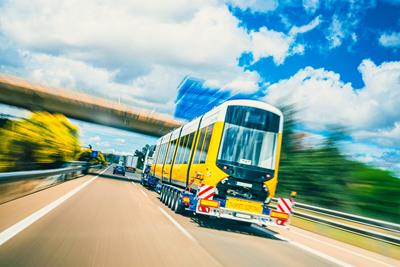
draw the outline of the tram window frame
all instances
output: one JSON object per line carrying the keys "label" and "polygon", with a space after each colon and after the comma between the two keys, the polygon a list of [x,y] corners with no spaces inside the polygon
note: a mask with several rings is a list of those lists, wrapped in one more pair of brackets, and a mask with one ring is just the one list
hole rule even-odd
{"label": "tram window frame", "polygon": [[200,136],[196,146],[194,160],[193,159],[193,164],[199,163],[203,146],[204,142],[204,140],[206,133],[207,127],[204,127],[198,131],[200,131]]}
{"label": "tram window frame", "polygon": [[157,164],[158,154],[159,150],[158,152],[159,148],[159,145],[156,145],[155,149],[153,153],[154,162]]}
{"label": "tram window frame", "polygon": [[206,162],[207,154],[208,156],[208,151],[210,146],[212,135],[214,128],[214,124],[212,124],[208,126],[207,129],[204,140],[204,142],[201,152],[202,150],[200,157],[200,161],[199,163],[201,164]]}
{"label": "tram window frame", "polygon": [[183,136],[180,138],[183,140],[181,145],[179,154],[177,162],[177,164],[182,164],[183,160],[184,153],[185,151],[185,145],[187,141],[187,135]]}
{"label": "tram window frame", "polygon": [[168,153],[166,164],[172,164],[172,162],[176,146],[177,139],[170,141],[170,147]]}
{"label": "tram window frame", "polygon": [[161,146],[159,148],[159,152],[156,162],[156,164],[160,164],[161,159],[163,151],[163,144],[158,145]]}
{"label": "tram window frame", "polygon": [[188,140],[186,148],[185,153],[183,164],[188,164],[191,152],[191,150],[193,146],[194,136],[195,132],[193,132],[188,135]]}
{"label": "tram window frame", "polygon": [[163,146],[162,156],[160,164],[163,165],[164,165],[166,159],[167,147],[168,143],[164,143]]}

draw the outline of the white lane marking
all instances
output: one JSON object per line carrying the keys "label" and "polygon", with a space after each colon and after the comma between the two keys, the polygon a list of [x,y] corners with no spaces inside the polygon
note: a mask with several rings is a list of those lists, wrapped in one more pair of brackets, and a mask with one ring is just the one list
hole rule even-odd
{"label": "white lane marking", "polygon": [[141,189],[140,188],[141,193],[145,196],[148,197],[148,195]]}
{"label": "white lane marking", "polygon": [[160,211],[175,225],[178,229],[179,230],[188,238],[194,242],[197,242],[193,236],[185,229],[174,219],[166,212],[163,208],[159,207]]}
{"label": "white lane marking", "polygon": [[46,206],[35,212],[29,216],[8,228],[0,233],[0,246],[19,233],[44,216],[74,195],[88,185],[93,181],[100,175],[104,173],[109,167],[108,167],[97,175],[84,183],[80,185],[71,191],[62,196]]}
{"label": "white lane marking", "polygon": [[348,253],[356,255],[356,256],[364,258],[371,261],[374,261],[380,264],[387,266],[393,266],[389,264],[371,257],[366,256],[360,253],[352,251],[336,245],[331,244],[327,242],[319,240],[315,238],[299,233],[296,231],[291,231],[291,233],[294,233],[305,238],[309,239],[334,248],[344,251]]}
{"label": "white lane marking", "polygon": [[299,248],[316,255],[320,257],[336,264],[340,266],[347,267],[352,267],[353,265],[347,263],[337,259],[333,257],[321,252],[304,245],[288,239],[284,237],[279,234],[276,234],[269,230],[262,227],[255,225],[251,225],[255,228],[262,231],[267,233],[267,234],[289,243]]}

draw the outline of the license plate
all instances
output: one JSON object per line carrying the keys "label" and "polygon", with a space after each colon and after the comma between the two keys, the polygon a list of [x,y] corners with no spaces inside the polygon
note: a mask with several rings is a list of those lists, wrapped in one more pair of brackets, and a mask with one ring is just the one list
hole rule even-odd
{"label": "license plate", "polygon": [[229,209],[235,210],[248,212],[252,213],[261,214],[262,212],[262,205],[261,203],[247,200],[235,198],[229,198],[226,203],[226,208]]}
{"label": "license plate", "polygon": [[244,219],[251,219],[251,216],[247,214],[242,214],[238,213],[237,212],[236,217]]}
{"label": "license plate", "polygon": [[236,184],[243,187],[252,188],[252,184],[245,183],[241,182],[238,181]]}

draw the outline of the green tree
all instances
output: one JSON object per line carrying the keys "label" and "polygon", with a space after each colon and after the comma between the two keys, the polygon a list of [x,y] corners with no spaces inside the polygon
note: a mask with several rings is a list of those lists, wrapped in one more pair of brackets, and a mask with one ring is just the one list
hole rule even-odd
{"label": "green tree", "polygon": [[151,146],[148,144],[147,144],[140,150],[136,150],[134,154],[134,156],[136,156],[138,157],[138,161],[137,168],[142,169],[143,169],[144,160],[148,150],[150,150]]}
{"label": "green tree", "polygon": [[278,196],[288,196],[292,190],[298,192],[298,201],[314,205],[386,220],[399,221],[400,217],[400,179],[394,177],[390,172],[378,169],[353,160],[349,159],[340,152],[339,144],[346,136],[346,131],[339,127],[330,127],[326,138],[321,146],[315,147],[307,147],[303,145],[304,135],[295,130],[298,124],[295,118],[296,111],[290,107],[283,109],[285,116],[284,132],[277,193]]}

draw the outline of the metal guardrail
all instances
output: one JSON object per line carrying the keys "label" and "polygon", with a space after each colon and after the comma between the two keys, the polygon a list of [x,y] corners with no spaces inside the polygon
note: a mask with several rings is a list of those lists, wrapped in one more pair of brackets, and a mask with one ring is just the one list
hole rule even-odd
{"label": "metal guardrail", "polygon": [[58,184],[70,179],[74,179],[80,175],[88,173],[89,169],[99,168],[103,165],[89,165],[86,163],[73,162],[72,165],[77,165],[62,168],[45,170],[22,171],[14,172],[4,172],[0,173],[0,204],[31,194]]}
{"label": "metal guardrail", "polygon": [[4,172],[0,173],[0,181],[15,179],[19,179],[36,178],[40,177],[49,176],[60,174],[62,174],[79,171],[89,168],[87,167],[79,166],[81,167],[69,167],[56,169],[44,170],[25,171],[11,172]]}
{"label": "metal guardrail", "polygon": [[[333,219],[338,219],[371,227],[373,227],[395,233],[400,233],[400,225],[393,223],[360,216],[356,215],[328,209],[310,205],[297,202],[295,202],[293,216],[312,221],[318,223],[323,224],[346,231],[358,234],[381,241],[390,243],[399,246],[400,244],[400,238],[396,236],[367,229],[357,226],[336,221]],[[316,215],[296,210],[297,209],[308,211],[333,218],[331,219],[320,217]],[[272,200],[276,202],[277,198]]]}

